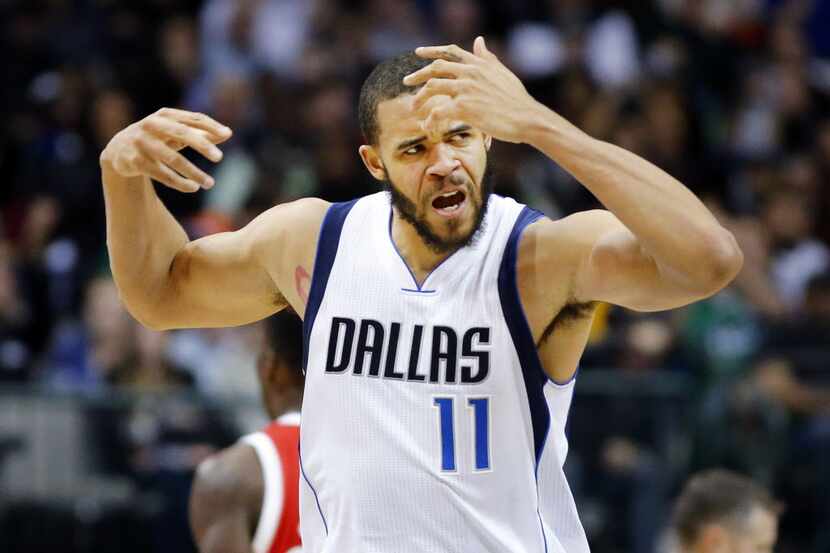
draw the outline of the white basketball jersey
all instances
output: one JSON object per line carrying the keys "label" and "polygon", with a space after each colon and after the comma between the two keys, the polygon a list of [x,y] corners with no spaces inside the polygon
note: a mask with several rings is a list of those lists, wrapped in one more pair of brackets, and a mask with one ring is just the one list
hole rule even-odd
{"label": "white basketball jersey", "polygon": [[301,435],[301,520],[303,551],[317,553],[587,553],[589,549],[562,467],[568,449],[564,429],[575,383],[557,384],[545,377],[520,301],[516,284],[516,259],[521,232],[542,215],[508,198],[491,195],[481,234],[472,245],[460,249],[435,268],[419,287],[391,239],[391,208],[389,194],[380,193],[330,207],[322,225],[304,326],[306,378]]}

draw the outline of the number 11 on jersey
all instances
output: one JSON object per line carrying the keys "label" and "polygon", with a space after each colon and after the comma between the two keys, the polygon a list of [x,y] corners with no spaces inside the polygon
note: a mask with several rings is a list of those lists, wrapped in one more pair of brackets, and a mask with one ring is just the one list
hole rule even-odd
{"label": "number 11 on jersey", "polygon": [[[489,398],[473,397],[468,397],[466,403],[467,408],[472,412],[474,458],[474,471],[485,471],[490,469],[489,424]],[[454,397],[435,397],[434,406],[438,408],[441,450],[441,471],[446,472],[453,472],[457,471],[456,454]]]}

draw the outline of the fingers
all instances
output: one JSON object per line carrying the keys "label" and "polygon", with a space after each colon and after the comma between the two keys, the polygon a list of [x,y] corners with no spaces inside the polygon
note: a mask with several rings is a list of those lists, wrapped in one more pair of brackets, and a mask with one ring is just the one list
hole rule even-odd
{"label": "fingers", "polygon": [[[161,140],[150,135],[146,135],[135,141],[137,146],[143,158],[140,162],[142,171],[146,172],[164,184],[168,184],[174,188],[185,191],[192,191],[193,186],[208,188],[212,187],[214,183],[213,179],[188,160],[184,156],[168,146]],[[157,165],[160,165],[164,168],[171,171],[163,171],[160,175]],[[170,176],[175,172],[177,174],[175,180]]]}
{"label": "fingers", "polygon": [[164,185],[182,192],[191,193],[198,191],[200,188],[199,184],[191,180],[186,179],[171,169],[160,162],[156,161],[151,163],[145,170],[145,174],[154,180]]}
{"label": "fingers", "polygon": [[222,153],[208,137],[210,132],[190,127],[177,121],[163,117],[149,117],[142,122],[143,128],[164,141],[174,150],[180,150],[183,144],[191,147],[213,162],[219,162],[222,158]]}
{"label": "fingers", "polygon": [[447,61],[443,59],[439,59],[415,72],[408,75],[403,79],[403,83],[408,86],[416,86],[425,82],[433,78],[458,78],[466,74],[469,69],[468,65],[461,63]]}
{"label": "fingers", "polygon": [[232,132],[230,128],[216,121],[205,114],[170,108],[163,108],[156,113],[160,116],[174,120],[189,127],[201,129],[208,132],[210,140],[216,144],[223,142],[232,136]]}
{"label": "fingers", "polygon": [[413,109],[418,112],[429,99],[437,95],[443,95],[455,97],[463,86],[463,81],[454,79],[430,78],[422,88],[418,91],[413,100]]}
{"label": "fingers", "polygon": [[454,44],[450,45],[422,47],[416,48],[415,52],[419,57],[433,59],[442,59],[453,62],[472,63],[477,60],[476,56]]}
{"label": "fingers", "polygon": [[442,104],[431,109],[429,113],[422,123],[423,130],[429,134],[435,131],[440,131],[442,122],[448,120],[458,119],[459,117],[457,106],[453,100]]}
{"label": "fingers", "polygon": [[494,61],[498,61],[497,56],[488,49],[486,45],[485,40],[483,36],[478,36],[474,41],[474,46],[473,51],[475,55],[482,58],[489,59]]}

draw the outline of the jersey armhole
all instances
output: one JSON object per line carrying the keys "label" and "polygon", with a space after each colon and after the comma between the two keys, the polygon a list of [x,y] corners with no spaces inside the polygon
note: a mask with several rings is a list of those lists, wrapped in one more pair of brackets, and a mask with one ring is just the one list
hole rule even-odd
{"label": "jersey armhole", "polygon": [[303,321],[303,359],[302,370],[305,375],[308,358],[308,347],[314,322],[325,292],[338,249],[343,226],[348,215],[352,208],[358,200],[332,204],[328,209],[321,224],[316,250],[314,266],[312,270],[311,283],[308,300]]}
{"label": "jersey armhole", "polygon": [[525,386],[532,425],[535,459],[537,468],[543,451],[550,425],[550,415],[543,388],[548,378],[542,366],[520,298],[517,279],[517,265],[520,241],[525,228],[545,216],[540,212],[524,206],[516,218],[506,244],[498,273],[498,292],[504,318],[513,342],[520,365]]}
{"label": "jersey armhole", "polygon": [[284,484],[282,476],[282,464],[277,450],[270,437],[260,431],[243,437],[240,441],[250,446],[255,450],[263,474],[263,500],[252,543],[254,553],[268,553],[276,534],[284,506]]}

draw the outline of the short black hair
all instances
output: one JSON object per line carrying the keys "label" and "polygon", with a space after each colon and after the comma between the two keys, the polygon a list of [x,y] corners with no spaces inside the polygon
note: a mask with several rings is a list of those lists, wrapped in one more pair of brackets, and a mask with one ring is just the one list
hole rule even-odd
{"label": "short black hair", "polygon": [[271,349],[274,355],[290,368],[295,370],[298,376],[302,376],[303,348],[303,325],[301,320],[293,310],[288,308],[266,319],[266,339],[267,347]]}
{"label": "short black hair", "polygon": [[408,86],[403,84],[403,77],[428,65],[434,60],[418,57],[414,52],[406,52],[378,64],[366,79],[361,88],[358,108],[358,112],[361,131],[367,144],[376,145],[379,137],[380,131],[377,119],[377,107],[380,102],[395,98],[405,93],[415,93],[421,86]]}
{"label": "short black hair", "polygon": [[688,546],[694,543],[703,527],[709,524],[721,524],[738,521],[749,515],[754,507],[759,507],[778,516],[782,510],[782,505],[776,501],[767,489],[747,477],[722,469],[713,469],[696,474],[689,480],[675,504],[672,525],[677,537],[682,544]]}

